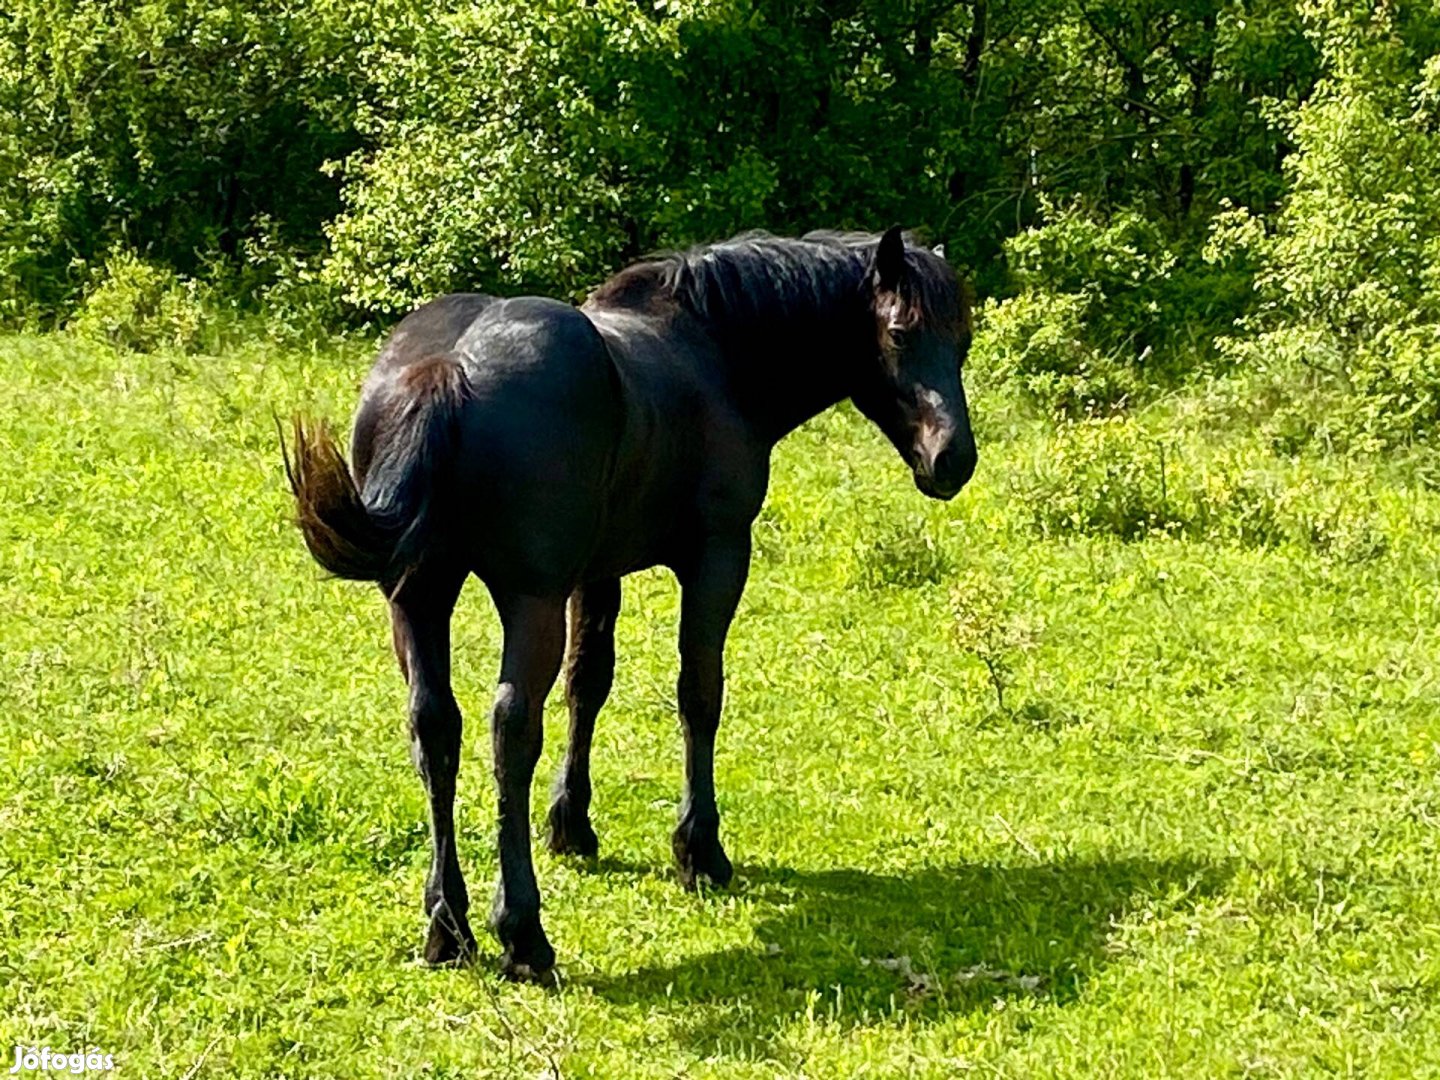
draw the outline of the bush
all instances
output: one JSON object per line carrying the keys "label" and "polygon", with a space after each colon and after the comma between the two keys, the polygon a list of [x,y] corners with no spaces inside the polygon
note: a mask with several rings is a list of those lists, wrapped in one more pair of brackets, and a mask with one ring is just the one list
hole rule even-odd
{"label": "bush", "polygon": [[1440,428],[1440,322],[1383,327],[1354,351],[1347,375],[1359,396],[1355,414],[1356,425],[1373,437],[1375,448],[1393,441],[1435,441]]}
{"label": "bush", "polygon": [[[1313,80],[1313,55],[1292,2],[1191,6],[1156,25],[1147,4],[1023,5],[1005,10],[1002,31],[984,4],[795,4],[785,0],[571,0],[522,6],[493,0],[70,0],[10,0],[0,21],[0,280],[0,321],[62,321],[117,242],[193,278],[222,264],[246,304],[262,300],[244,250],[265,233],[269,275],[282,275],[288,258],[326,266],[321,308],[345,298],[348,316],[397,313],[441,291],[458,288],[578,295],[615,268],[652,251],[761,227],[788,234],[822,227],[879,229],[895,222],[925,230],[988,284],[1001,281],[1000,243],[1044,214],[1045,237],[1084,256],[1067,286],[1033,286],[1049,294],[1098,285],[1106,303],[1088,317],[1113,324],[1093,342],[1097,355],[1141,356],[1160,325],[1145,296],[1146,326],[1120,330],[1133,278],[1111,289],[1109,259],[1132,233],[1145,260],[1177,248],[1144,220],[1186,236],[1223,195],[1263,204],[1279,186],[1279,137],[1253,101],[1304,95]],[[1096,212],[1070,219],[1042,205],[1081,199]]]}
{"label": "bush", "polygon": [[[1282,408],[1292,420],[1301,414],[1349,449],[1372,451],[1408,443],[1433,442],[1440,423],[1440,54],[1434,19],[1408,7],[1355,5],[1337,0],[1321,0],[1311,6],[1311,33],[1324,54],[1325,75],[1311,98],[1284,118],[1296,148],[1286,167],[1292,189],[1270,235],[1257,245],[1261,308],[1221,349],[1241,363],[1292,383],[1292,403]],[[1304,441],[1304,423],[1289,423],[1295,441]]]}
{"label": "bush", "polygon": [[866,531],[864,539],[856,542],[854,549],[855,562],[852,580],[866,588],[917,588],[939,584],[948,578],[954,569],[953,561],[931,536],[907,525],[890,522]]}
{"label": "bush", "polygon": [[164,347],[192,351],[199,347],[207,317],[199,285],[193,280],[184,280],[172,270],[152,264],[127,251],[118,251],[106,261],[104,272],[67,327],[76,334],[124,349],[145,352]]}
{"label": "bush", "polygon": [[1016,385],[1027,398],[1040,404],[1046,411],[1070,417],[1120,409],[1142,388],[1134,368],[1115,355],[1100,352],[1091,341],[1087,314],[1092,302],[1086,293],[1050,293],[1028,290],[1004,302],[986,300],[979,313],[979,329],[973,348],[974,363],[981,365],[989,377]]}
{"label": "bush", "polygon": [[1043,534],[1107,534],[1134,541],[1155,533],[1177,534],[1183,531],[1189,519],[1170,492],[1171,474],[1167,455],[1174,457],[1163,442],[1154,439],[1137,424],[1117,415],[1062,425],[1045,459],[1022,485],[1020,495],[1032,510],[1034,525]]}
{"label": "bush", "polygon": [[1297,463],[1277,461],[1256,442],[1233,443],[1207,451],[1155,436],[1141,423],[1121,416],[1062,425],[1048,452],[1019,487],[1018,495],[1029,505],[1036,530],[1043,535],[1111,535],[1130,542],[1158,535],[1260,548],[1293,545],[1348,561],[1370,558],[1386,549],[1385,535],[1373,524],[1377,508],[1363,484],[1341,476],[1323,481]]}
{"label": "bush", "polygon": [[950,588],[953,639],[958,650],[977,659],[984,667],[996,698],[996,708],[1002,713],[1006,712],[1005,694],[1013,683],[1016,666],[1021,656],[1036,649],[1044,629],[1044,620],[1018,610],[1014,593],[1001,587],[992,575],[967,570]]}
{"label": "bush", "polygon": [[[442,4],[414,14],[413,39],[403,48],[377,48],[368,59],[382,105],[362,124],[368,143],[342,163],[343,211],[328,227],[327,278],[362,311],[397,312],[446,289],[525,290],[577,298],[613,270],[656,249],[687,246],[758,227],[789,234],[824,227],[876,227],[948,220],[950,161],[968,160],[978,182],[995,163],[969,153],[960,117],[968,115],[965,84],[954,65],[938,62],[921,71],[904,51],[888,51],[878,43],[896,32],[893,12],[861,6],[845,17],[799,18],[787,3],[638,4],[610,1],[572,5]],[[940,34],[936,45],[953,48],[953,38]]]}
{"label": "bush", "polygon": [[383,4],[320,0],[300,5],[284,0],[169,0],[165,3],[99,0],[55,4],[38,0],[7,0],[0,26],[0,209],[0,320],[64,316],[80,298],[96,269],[117,246],[126,246],[192,277],[218,257],[231,261],[262,219],[282,222],[286,247],[314,251],[321,240],[321,224],[339,211],[338,182],[320,170],[325,161],[350,153],[358,144],[354,118],[367,96],[360,61],[364,45],[395,22]]}
{"label": "bush", "polygon": [[1215,333],[1231,328],[1250,302],[1252,265],[1232,251],[1218,257],[1210,247],[1188,236],[1168,237],[1157,222],[1133,210],[1099,216],[1074,203],[1061,207],[1046,205],[1047,224],[1020,233],[1005,244],[1017,294],[984,307],[976,348],[981,361],[1001,378],[1010,379],[1044,409],[1070,417],[1114,411],[1189,374],[1213,356]]}

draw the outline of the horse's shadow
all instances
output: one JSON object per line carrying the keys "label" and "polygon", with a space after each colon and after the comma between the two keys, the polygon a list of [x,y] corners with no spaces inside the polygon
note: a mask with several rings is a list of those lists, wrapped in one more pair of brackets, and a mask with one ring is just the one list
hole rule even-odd
{"label": "horse's shadow", "polygon": [[[1130,858],[1106,861],[1014,865],[958,864],[894,877],[855,870],[798,871],[780,867],[738,867],[734,887],[759,913],[754,942],[620,975],[581,978],[594,992],[613,1003],[672,1013],[676,1039],[698,1052],[748,1058],[783,1058],[785,1028],[812,1018],[844,1029],[885,1022],[928,1023],[1025,995],[1062,1005],[1075,999],[1084,987],[1124,945],[1114,933],[1118,921],[1138,906],[1174,911],[1216,892],[1230,874],[1225,867],[1193,861]],[[599,873],[648,875],[652,870],[602,859]]]}

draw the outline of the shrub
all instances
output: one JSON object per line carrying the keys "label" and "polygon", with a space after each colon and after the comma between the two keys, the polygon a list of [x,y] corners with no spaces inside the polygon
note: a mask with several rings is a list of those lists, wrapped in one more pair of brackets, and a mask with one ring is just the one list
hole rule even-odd
{"label": "shrub", "polygon": [[[1440,62],[1433,20],[1412,9],[1320,0],[1310,6],[1310,31],[1323,53],[1326,74],[1309,100],[1283,117],[1297,150],[1286,163],[1291,190],[1271,235],[1255,246],[1259,261],[1257,284],[1264,302],[1239,333],[1221,345],[1232,358],[1278,379],[1290,376],[1293,402],[1284,409],[1291,419],[1306,412],[1348,448],[1371,451],[1407,443],[1433,441],[1440,421],[1440,104]],[[1289,442],[1304,441],[1304,425],[1287,422]]]}
{"label": "shrub", "polygon": [[[1292,3],[1190,7],[1136,38],[1151,19],[1145,6],[1024,5],[1006,13],[1001,34],[981,4],[799,4],[778,0],[606,0],[518,5],[492,0],[155,0],[9,1],[0,28],[0,319],[54,321],[75,305],[95,264],[118,242],[194,278],[217,256],[235,265],[245,245],[273,226],[274,252],[325,261],[324,305],[343,295],[363,315],[399,312],[443,289],[462,288],[578,295],[615,267],[657,248],[709,240],[743,229],[881,228],[895,222],[926,229],[981,278],[998,278],[1003,237],[1035,220],[1040,197],[1082,198],[1103,212],[1073,218],[1045,208],[1047,243],[1082,256],[1077,281],[1100,284],[1118,316],[1136,279],[1115,290],[1101,280],[1132,239],[1145,259],[1180,249],[1167,234],[1207,215],[1220,194],[1260,204],[1278,188],[1280,134],[1252,102],[1305,94],[1313,80],[1313,56]],[[1158,248],[1145,218],[1168,222]],[[1146,296],[1144,337],[1159,328]],[[1147,342],[1121,349],[1132,360]]]}
{"label": "shrub", "polygon": [[1362,483],[1341,476],[1323,481],[1299,463],[1277,461],[1253,441],[1207,449],[1158,438],[1139,422],[1120,416],[1063,425],[1049,450],[1016,492],[1030,507],[1035,528],[1043,535],[1111,535],[1130,542],[1157,535],[1262,548],[1289,544],[1348,561],[1370,558],[1385,550],[1386,538],[1373,523],[1376,513],[1373,500]]}
{"label": "shrub", "polygon": [[131,252],[121,250],[111,255],[102,274],[67,327],[81,336],[125,349],[144,352],[163,347],[192,351],[199,346],[206,318],[200,287],[195,281],[180,278],[174,271],[143,260]]}
{"label": "shrub", "polygon": [[940,583],[949,577],[954,568],[952,559],[928,534],[912,530],[909,526],[892,522],[867,531],[866,538],[856,542],[854,581],[865,588],[917,588]]}
{"label": "shrub", "polygon": [[1016,665],[1020,656],[1037,648],[1044,628],[1043,621],[1016,611],[1014,597],[1002,590],[992,574],[968,571],[952,587],[950,593],[953,638],[959,651],[976,658],[984,667],[995,695],[997,711],[1006,712],[1005,692],[1012,685]]}
{"label": "shrub", "polygon": [[[192,277],[215,255],[230,259],[263,218],[282,220],[289,243],[318,242],[321,223],[338,211],[338,183],[320,171],[320,165],[357,147],[354,117],[367,95],[360,65],[364,44],[396,21],[383,5],[346,0],[317,0],[301,5],[282,0],[168,0],[164,3],[101,0],[55,4],[40,0],[7,0],[0,26],[0,218],[0,275],[50,317],[69,313],[99,263],[118,245],[129,246]],[[0,284],[0,318],[11,320],[24,312]]]}
{"label": "shrub", "polygon": [[1333,448],[1360,453],[1375,453],[1404,444],[1434,444],[1440,427],[1440,321],[1376,327],[1364,340],[1345,341],[1314,321],[1282,326],[1226,342],[1225,349],[1266,376],[1286,395],[1264,425],[1277,449],[1291,453],[1318,439]]}
{"label": "shrub", "polygon": [[1052,451],[1022,485],[1020,494],[1032,510],[1034,523],[1042,534],[1088,533],[1109,534],[1128,540],[1140,539],[1154,532],[1177,533],[1187,523],[1170,495],[1166,444],[1151,438],[1140,426],[1118,415],[1062,425],[1053,442]]}
{"label": "shrub", "polygon": [[1250,303],[1252,263],[1233,246],[1223,254],[1187,235],[1168,236],[1157,222],[1131,209],[1102,216],[1074,202],[1064,206],[1045,204],[1047,223],[1014,236],[1005,246],[1018,293],[984,308],[976,348],[980,361],[1002,378],[1010,379],[1043,408],[1071,418],[1114,411],[1185,376],[1216,354],[1212,341],[1218,330],[1230,328]]}
{"label": "shrub", "polygon": [[1358,427],[1373,435],[1376,446],[1395,441],[1434,441],[1440,426],[1440,321],[1415,325],[1385,326],[1353,352],[1348,376],[1359,397],[1355,417]]}
{"label": "shrub", "polygon": [[988,300],[982,305],[974,348],[975,363],[982,366],[990,377],[1015,384],[1028,399],[1039,403],[1048,411],[1071,417],[1122,408],[1141,387],[1134,369],[1113,355],[1099,351],[1090,340],[1086,316],[1092,301],[1086,293],[1050,293],[1030,289],[1004,302]]}

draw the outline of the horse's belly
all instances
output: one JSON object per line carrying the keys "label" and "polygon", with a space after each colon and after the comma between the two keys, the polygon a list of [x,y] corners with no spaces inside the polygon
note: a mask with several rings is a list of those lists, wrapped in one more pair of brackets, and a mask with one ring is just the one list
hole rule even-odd
{"label": "horse's belly", "polygon": [[680,540],[673,528],[629,529],[602,528],[600,538],[582,576],[587,580],[618,577],[660,565],[673,565]]}

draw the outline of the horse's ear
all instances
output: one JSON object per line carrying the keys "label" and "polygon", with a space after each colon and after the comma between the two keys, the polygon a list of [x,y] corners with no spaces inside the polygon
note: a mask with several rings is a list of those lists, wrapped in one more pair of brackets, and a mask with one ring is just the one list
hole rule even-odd
{"label": "horse's ear", "polygon": [[905,272],[905,259],[904,240],[902,230],[899,226],[894,226],[884,233],[878,245],[875,257],[875,284],[879,291],[895,291]]}

